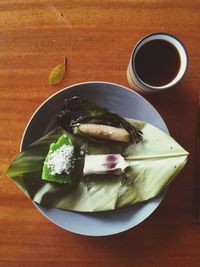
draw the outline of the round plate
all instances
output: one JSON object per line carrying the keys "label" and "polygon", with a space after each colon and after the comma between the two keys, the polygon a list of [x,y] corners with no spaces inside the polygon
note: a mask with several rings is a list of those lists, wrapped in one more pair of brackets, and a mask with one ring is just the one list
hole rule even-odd
{"label": "round plate", "polygon": [[[124,117],[131,118],[147,122],[155,126],[168,133],[168,130],[163,120],[159,114],[151,104],[141,96],[135,92],[121,85],[105,82],[86,82],[84,83],[76,84],[68,87],[58,92],[46,100],[36,111],[31,118],[24,132],[21,143],[21,150],[25,149],[31,143],[44,135],[53,128],[55,127],[55,115],[62,109],[64,99],[68,97],[79,96],[92,101],[111,110]],[[145,219],[158,207],[165,194],[145,202],[128,207],[113,211],[89,213],[72,212],[54,208],[47,208],[41,205],[34,203],[41,213],[51,221],[57,225],[69,231],[83,235],[94,236],[106,236],[122,232],[135,226]]]}

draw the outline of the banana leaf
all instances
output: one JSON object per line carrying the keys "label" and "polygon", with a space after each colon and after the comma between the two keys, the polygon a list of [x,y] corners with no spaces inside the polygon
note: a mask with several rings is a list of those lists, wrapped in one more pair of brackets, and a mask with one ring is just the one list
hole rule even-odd
{"label": "banana leaf", "polygon": [[143,139],[138,143],[132,143],[125,146],[121,143],[111,142],[100,144],[96,143],[91,140],[84,140],[76,136],[69,135],[74,145],[87,150],[87,154],[98,154],[121,153],[129,164],[127,171],[121,175],[98,175],[82,176],[82,167],[76,167],[76,177],[73,183],[69,184],[60,184],[53,182],[45,181],[41,179],[43,163],[48,152],[49,146],[52,142],[56,142],[59,137],[66,132],[61,128],[56,128],[47,135],[31,144],[27,149],[19,154],[9,166],[6,173],[29,198],[38,203],[46,206],[68,210],[87,212],[93,212],[109,210],[113,210],[140,202],[148,200],[155,197],[164,191],[175,177],[179,173],[186,163],[188,155],[188,152],[181,147],[174,139],[159,129],[149,124],[134,120],[128,120],[133,126],[143,132]]}

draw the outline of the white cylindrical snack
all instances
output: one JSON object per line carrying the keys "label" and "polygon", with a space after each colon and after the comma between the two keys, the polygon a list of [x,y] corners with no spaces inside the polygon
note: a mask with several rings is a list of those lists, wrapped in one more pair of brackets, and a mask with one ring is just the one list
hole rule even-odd
{"label": "white cylindrical snack", "polygon": [[128,132],[124,129],[106,125],[98,124],[80,124],[79,126],[79,130],[83,133],[90,136],[98,138],[114,140],[114,141],[129,142],[130,140],[130,136]]}
{"label": "white cylindrical snack", "polygon": [[104,155],[87,155],[85,156],[85,160],[83,172],[83,175],[100,174],[106,174],[111,173],[120,175],[120,174],[124,173],[125,170],[129,165],[120,154],[106,154],[108,155],[102,154]]}

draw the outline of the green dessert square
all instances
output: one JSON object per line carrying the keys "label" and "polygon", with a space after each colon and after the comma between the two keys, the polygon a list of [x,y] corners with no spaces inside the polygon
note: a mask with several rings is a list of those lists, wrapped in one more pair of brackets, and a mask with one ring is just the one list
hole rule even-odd
{"label": "green dessert square", "polygon": [[49,148],[49,150],[44,162],[42,173],[42,179],[44,180],[61,183],[71,183],[72,181],[72,176],[71,174],[74,167],[75,158],[74,157],[74,147],[70,138],[65,134],[63,134],[58,140],[56,143],[52,143]]}

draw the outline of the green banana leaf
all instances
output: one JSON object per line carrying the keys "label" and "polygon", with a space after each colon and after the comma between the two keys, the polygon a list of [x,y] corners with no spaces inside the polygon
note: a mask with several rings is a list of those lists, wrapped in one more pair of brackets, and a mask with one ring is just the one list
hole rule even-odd
{"label": "green banana leaf", "polygon": [[181,147],[174,139],[159,129],[149,124],[143,122],[132,120],[128,120],[135,127],[143,132],[143,139],[138,143],[126,144],[108,141],[100,144],[90,141],[84,141],[76,136],[70,136],[74,145],[86,150],[88,154],[97,154],[122,153],[129,164],[127,171],[122,175],[98,175],[82,176],[82,168],[76,168],[76,180],[71,184],[61,184],[45,181],[41,179],[43,163],[51,143],[56,141],[65,131],[61,128],[56,128],[47,135],[31,144],[27,149],[19,154],[9,166],[6,173],[29,198],[38,203],[46,206],[68,210],[87,212],[92,212],[109,210],[113,210],[147,200],[155,197],[164,191],[177,174],[178,174],[187,162],[188,152]]}

